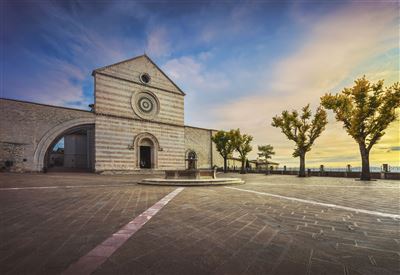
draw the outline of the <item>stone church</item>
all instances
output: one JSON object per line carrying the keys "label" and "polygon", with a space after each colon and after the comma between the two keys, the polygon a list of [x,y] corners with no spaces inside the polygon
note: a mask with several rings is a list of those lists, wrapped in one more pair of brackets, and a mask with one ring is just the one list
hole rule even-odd
{"label": "stone church", "polygon": [[99,173],[151,173],[165,170],[195,168],[199,169],[222,166],[223,162],[211,139],[216,130],[188,126],[184,125],[184,93],[147,55],[143,55],[94,70],[92,74],[94,79],[94,103],[91,111],[82,110],[8,99],[0,99],[0,169],[4,171],[34,172],[47,171],[91,171]]}

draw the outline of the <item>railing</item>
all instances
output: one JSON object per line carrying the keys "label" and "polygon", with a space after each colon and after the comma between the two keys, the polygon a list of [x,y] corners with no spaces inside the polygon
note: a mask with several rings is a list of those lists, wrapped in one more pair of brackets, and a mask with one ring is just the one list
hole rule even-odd
{"label": "railing", "polygon": [[[359,178],[361,173],[361,167],[353,167],[349,166],[344,168],[342,167],[325,167],[322,165],[319,167],[314,167],[306,168],[306,174],[309,176],[341,177]],[[400,180],[400,166],[394,166],[382,165],[381,167],[375,166],[370,166],[371,177],[375,179],[395,179]],[[282,167],[270,169],[269,170],[263,169],[257,169],[249,167],[245,169],[247,173],[273,174],[290,175],[298,175],[299,167]],[[228,167],[228,172],[240,172],[240,167]]]}
{"label": "railing", "polygon": [[[309,170],[313,172],[318,172],[322,171],[329,172],[361,172],[362,168],[363,167],[349,167],[351,168],[343,167],[323,167],[321,170],[321,167],[306,167],[306,170]],[[279,171],[297,171],[300,169],[297,167],[290,167],[282,168],[284,167],[280,167],[272,170]],[[383,166],[377,167],[379,166],[370,166],[370,172],[385,172]],[[387,172],[400,173],[400,166],[389,166]]]}
{"label": "railing", "polygon": [[[349,168],[337,167],[324,167],[322,171],[329,172],[361,172],[362,167],[353,167]],[[278,168],[274,168],[271,170],[276,171],[299,171],[299,167],[290,167],[282,168],[284,167],[280,167]],[[387,172],[398,173],[400,173],[400,166],[390,166]],[[370,168],[370,172],[384,172],[384,170],[382,166],[381,167],[375,166],[371,166]],[[313,172],[319,172],[321,171],[321,167],[307,167],[306,170],[309,170]],[[252,167],[248,167],[250,168],[246,168],[246,171],[267,171],[267,169],[259,169]],[[238,167],[228,167],[227,170],[233,172],[242,170]],[[223,169],[222,167],[217,170],[222,171]]]}

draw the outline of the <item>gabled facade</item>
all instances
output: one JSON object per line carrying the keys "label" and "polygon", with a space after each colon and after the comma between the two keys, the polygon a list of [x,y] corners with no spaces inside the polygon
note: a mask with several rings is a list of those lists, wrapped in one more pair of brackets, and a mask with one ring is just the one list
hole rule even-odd
{"label": "gabled facade", "polygon": [[119,170],[162,169],[184,169],[185,163],[184,157],[185,152],[184,131],[184,93],[144,54],[139,57],[98,69],[93,72],[95,84],[95,105],[96,125],[95,129],[96,159],[96,171]]}

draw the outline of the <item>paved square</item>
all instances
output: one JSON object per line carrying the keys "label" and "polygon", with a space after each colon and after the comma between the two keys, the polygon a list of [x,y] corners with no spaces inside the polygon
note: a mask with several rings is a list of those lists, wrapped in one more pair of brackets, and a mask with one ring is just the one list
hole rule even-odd
{"label": "paved square", "polygon": [[[400,270],[400,190],[398,181],[375,181],[366,183],[349,179],[317,177],[302,179],[291,176],[245,174],[246,184],[226,187],[186,187],[180,192],[176,192],[177,187],[144,186],[136,184],[141,176],[103,176],[91,174],[0,174],[0,274],[60,274],[93,250],[108,258],[103,262],[99,262],[93,274],[398,274]],[[115,243],[122,244],[110,256],[106,247]],[[125,238],[123,227],[134,232],[129,238]]]}

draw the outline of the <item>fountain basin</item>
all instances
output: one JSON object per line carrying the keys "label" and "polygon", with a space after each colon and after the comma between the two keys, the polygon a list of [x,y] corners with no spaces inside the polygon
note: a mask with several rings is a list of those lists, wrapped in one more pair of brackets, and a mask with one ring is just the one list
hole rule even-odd
{"label": "fountain basin", "polygon": [[209,169],[205,170],[205,169],[190,169],[186,170],[166,170],[165,173],[165,179],[200,179],[209,178],[216,179],[216,170],[214,169]]}
{"label": "fountain basin", "polygon": [[141,184],[153,185],[174,186],[214,186],[221,185],[242,184],[245,182],[239,178],[216,178],[216,169],[211,170],[195,169],[190,170],[169,170],[165,171],[165,178],[157,178],[145,179],[138,183]]}

